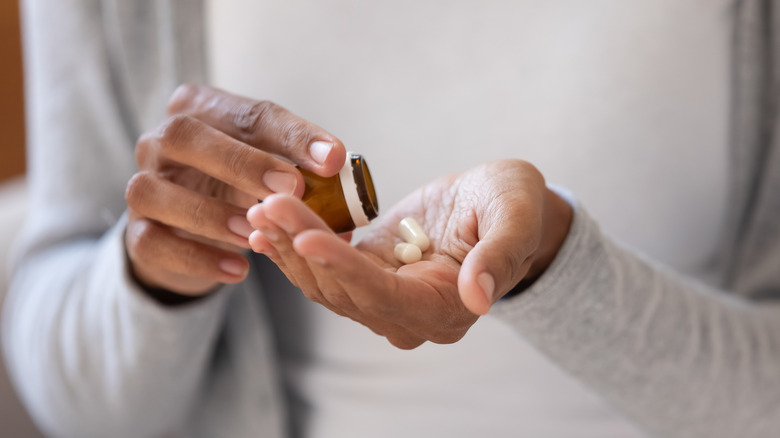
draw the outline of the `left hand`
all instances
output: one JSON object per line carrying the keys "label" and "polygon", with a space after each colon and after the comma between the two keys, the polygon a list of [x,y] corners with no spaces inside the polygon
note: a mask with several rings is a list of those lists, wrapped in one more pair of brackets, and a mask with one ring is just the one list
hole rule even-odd
{"label": "left hand", "polygon": [[[297,198],[286,195],[272,195],[248,211],[247,218],[256,231],[249,238],[254,251],[266,254],[308,298],[343,316],[347,316],[365,325],[400,348],[411,349],[428,340],[438,343],[452,343],[461,339],[479,316],[488,312],[490,306],[522,280],[537,278],[554,258],[567,233],[572,214],[570,206],[547,187],[541,174],[529,163],[518,160],[503,160],[482,165],[466,172],[437,180],[411,194],[376,221],[369,234],[354,248],[344,238],[333,233],[319,217]],[[398,231],[398,221],[407,216],[415,217],[431,239],[431,246],[417,263],[404,265],[394,257],[394,246],[402,240]]]}

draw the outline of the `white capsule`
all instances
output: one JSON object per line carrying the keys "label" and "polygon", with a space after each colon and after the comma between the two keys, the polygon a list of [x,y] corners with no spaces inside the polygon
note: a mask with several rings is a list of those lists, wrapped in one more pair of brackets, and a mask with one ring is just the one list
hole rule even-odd
{"label": "white capsule", "polygon": [[430,241],[420,225],[412,217],[406,217],[399,222],[399,232],[405,241],[418,247],[422,252],[428,249],[430,245]]}
{"label": "white capsule", "polygon": [[421,250],[417,246],[410,243],[402,242],[396,245],[394,249],[394,254],[397,259],[405,264],[409,264],[414,263],[422,259],[422,254]]}

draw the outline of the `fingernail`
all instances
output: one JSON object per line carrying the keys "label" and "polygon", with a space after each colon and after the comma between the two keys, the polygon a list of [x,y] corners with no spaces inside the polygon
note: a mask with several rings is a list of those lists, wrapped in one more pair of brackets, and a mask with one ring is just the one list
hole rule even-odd
{"label": "fingernail", "polygon": [[326,162],[326,160],[330,153],[333,148],[333,144],[328,142],[320,141],[316,141],[310,144],[310,154],[313,160],[322,165]]}
{"label": "fingernail", "polygon": [[248,239],[251,234],[254,230],[247,220],[244,216],[232,216],[227,221],[227,225],[230,231],[244,238]]}
{"label": "fingernail", "polygon": [[492,304],[493,300],[493,296],[495,287],[495,283],[493,278],[488,272],[483,272],[477,276],[477,282],[484,292],[488,300],[488,302]]}
{"label": "fingernail", "polygon": [[295,176],[290,173],[272,170],[267,172],[263,176],[263,182],[272,192],[279,193],[291,194],[294,192],[297,185],[297,180]]}
{"label": "fingernail", "polygon": [[238,261],[231,259],[225,259],[219,262],[219,268],[224,272],[231,275],[236,276],[243,276],[245,273],[245,265]]}

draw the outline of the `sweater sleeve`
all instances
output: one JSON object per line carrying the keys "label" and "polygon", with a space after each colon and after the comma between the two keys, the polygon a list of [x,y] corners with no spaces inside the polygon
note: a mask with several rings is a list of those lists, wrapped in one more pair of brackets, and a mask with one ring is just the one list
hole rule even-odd
{"label": "sweater sleeve", "polygon": [[210,350],[216,338],[226,300],[226,293],[215,294],[204,300],[181,307],[167,308],[150,299],[135,285],[130,277],[123,246],[124,220],[120,222],[99,240],[82,239],[60,244],[27,258],[16,270],[5,308],[3,335],[10,371],[26,405],[40,426],[52,436],[77,437],[135,437],[158,436],[176,427],[183,419],[203,378]]}
{"label": "sweater sleeve", "polygon": [[575,215],[569,234],[557,257],[545,273],[526,291],[495,306],[493,314],[517,329],[520,334],[563,368],[602,395],[617,408],[659,437],[774,437],[780,428],[780,310],[775,302],[752,301],[706,285],[671,271],[617,244],[603,235],[597,224],[584,209],[575,205]]}
{"label": "sweater sleeve", "polygon": [[28,134],[28,179],[30,183],[30,213],[15,249],[12,281],[4,310],[3,341],[9,371],[22,398],[35,420],[52,437],[135,437],[158,436],[175,429],[182,420],[201,384],[223,317],[227,294],[221,293],[180,308],[166,308],[149,299],[131,280],[124,247],[124,187],[134,171],[133,144],[136,133],[132,115],[117,83],[102,20],[105,2],[98,0],[68,0],[53,2],[31,0],[23,2]]}

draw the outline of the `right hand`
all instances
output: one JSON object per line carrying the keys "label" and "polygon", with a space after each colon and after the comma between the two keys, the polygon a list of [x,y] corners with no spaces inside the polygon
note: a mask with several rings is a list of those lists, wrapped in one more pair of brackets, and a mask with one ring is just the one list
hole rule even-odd
{"label": "right hand", "polygon": [[205,86],[183,85],[177,89],[169,101],[166,120],[154,130],[141,136],[136,145],[136,158],[139,170],[128,182],[126,193],[129,217],[125,237],[126,248],[134,276],[142,286],[192,296],[204,295],[220,283],[236,283],[245,279],[250,266],[241,250],[249,248],[248,237],[253,230],[245,218],[247,209],[270,194],[285,193],[301,197],[304,190],[303,178],[292,164],[275,156],[280,156],[321,176],[333,176],[343,165],[346,155],[343,144],[335,137],[314,124],[298,117],[281,107],[266,101],[255,101]]}

